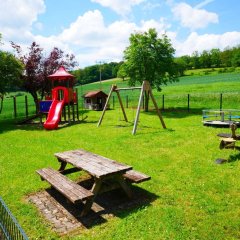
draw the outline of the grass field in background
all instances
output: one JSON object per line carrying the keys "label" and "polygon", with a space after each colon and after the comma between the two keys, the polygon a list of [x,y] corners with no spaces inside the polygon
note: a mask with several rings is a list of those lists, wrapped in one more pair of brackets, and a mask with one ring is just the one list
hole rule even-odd
{"label": "grass field in background", "polygon": [[[199,111],[200,113],[202,109],[219,109],[220,105],[220,94],[223,93],[223,108],[228,109],[234,108],[238,109],[240,100],[240,73],[237,72],[233,73],[226,73],[215,75],[197,76],[199,75],[187,76],[179,78],[179,82],[172,83],[167,86],[162,86],[162,91],[159,92],[152,90],[160,108],[163,108],[163,103],[162,96],[164,95],[164,108],[174,108],[187,109],[188,99],[188,94],[190,94],[190,109]],[[79,99],[79,107],[82,108],[82,96],[89,91],[97,90],[101,89],[108,94],[112,84],[117,84],[118,87],[127,87],[127,81],[123,81],[119,79],[113,79],[111,80],[89,84],[81,86],[77,86]],[[130,90],[128,91],[121,91],[121,96],[125,106],[127,106],[126,99],[128,96],[128,108],[136,108],[140,92],[139,90]],[[5,98],[4,103],[3,111],[0,117],[0,119],[13,119],[13,98]],[[21,119],[25,116],[25,94],[21,93],[15,93],[22,96],[17,96],[17,117]],[[29,114],[35,114],[35,108],[32,97],[27,93],[29,105]],[[115,99],[115,103],[114,107],[119,107],[116,95],[114,93]],[[113,107],[113,100],[110,101],[110,106]]]}

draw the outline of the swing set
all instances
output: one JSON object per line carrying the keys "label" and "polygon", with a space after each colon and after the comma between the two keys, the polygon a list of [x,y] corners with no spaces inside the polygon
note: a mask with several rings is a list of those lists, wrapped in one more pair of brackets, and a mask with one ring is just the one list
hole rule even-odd
{"label": "swing set", "polygon": [[130,90],[139,89],[141,90],[140,93],[137,110],[134,122],[133,130],[132,131],[132,135],[135,135],[137,130],[137,126],[139,121],[139,117],[141,105],[143,98],[145,92],[151,99],[153,103],[163,128],[165,129],[166,127],[163,118],[159,109],[157,105],[157,103],[153,95],[151,87],[148,81],[143,81],[142,86],[140,87],[120,88],[117,87],[117,85],[112,85],[111,89],[109,93],[101,116],[98,123],[97,127],[99,127],[101,124],[104,116],[107,109],[108,104],[110,100],[111,96],[113,92],[116,92],[118,99],[123,115],[125,121],[128,122],[127,116],[123,105],[121,97],[119,92],[122,90]]}

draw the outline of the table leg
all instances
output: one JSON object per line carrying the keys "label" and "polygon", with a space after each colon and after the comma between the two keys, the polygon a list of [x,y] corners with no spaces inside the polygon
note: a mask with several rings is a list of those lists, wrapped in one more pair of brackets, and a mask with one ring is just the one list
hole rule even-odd
{"label": "table leg", "polygon": [[61,165],[59,169],[57,170],[60,172],[64,170],[67,164],[67,163],[58,159],[58,161],[59,161]]}
{"label": "table leg", "polygon": [[102,184],[102,180],[100,179],[95,179],[94,185],[93,186],[91,190],[94,195],[92,198],[87,200],[84,206],[84,208],[81,214],[81,216],[85,216],[89,211],[90,210],[95,199],[100,189]]}
{"label": "table leg", "polygon": [[126,182],[123,177],[124,176],[117,176],[116,179],[122,188],[125,192],[129,198],[132,198],[133,194],[132,195],[132,191],[130,187]]}

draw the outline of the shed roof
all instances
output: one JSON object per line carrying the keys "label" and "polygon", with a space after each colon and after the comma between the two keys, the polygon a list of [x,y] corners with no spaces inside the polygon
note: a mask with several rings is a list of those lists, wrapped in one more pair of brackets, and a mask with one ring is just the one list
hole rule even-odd
{"label": "shed roof", "polygon": [[108,95],[107,94],[100,90],[96,91],[93,91],[89,92],[84,95],[85,98],[90,98],[99,96],[103,97],[107,97]]}

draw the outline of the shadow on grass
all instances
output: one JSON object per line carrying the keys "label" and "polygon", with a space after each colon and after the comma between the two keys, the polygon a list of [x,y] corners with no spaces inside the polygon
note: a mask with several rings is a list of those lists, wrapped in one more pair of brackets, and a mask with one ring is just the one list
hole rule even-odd
{"label": "shadow on grass", "polygon": [[[188,111],[186,108],[170,108],[168,109],[163,109],[165,110],[160,109],[162,116],[168,118],[183,118],[195,115],[201,115],[202,113],[202,109],[198,108],[193,108]],[[143,114],[150,115],[156,115],[156,110],[154,109],[150,109],[149,112],[142,112]]]}
{"label": "shadow on grass", "polygon": [[[135,212],[144,210],[145,207],[151,205],[149,204],[159,197],[155,194],[151,193],[141,188],[136,186],[132,186],[133,198],[129,199],[123,191],[118,189],[103,193],[97,196],[95,200],[91,210],[86,216],[82,217],[80,215],[83,208],[83,204],[78,204],[76,205],[66,200],[66,198],[52,187],[39,194],[43,194],[47,193],[49,197],[45,201],[44,205],[46,206],[54,203],[54,208],[57,215],[57,212],[67,212],[64,217],[68,218],[73,216],[77,224],[82,226],[86,228],[90,228],[94,226],[99,225],[108,221],[113,217],[123,218]],[[80,182],[82,186],[88,189],[91,188],[92,183],[92,179],[85,179]],[[44,212],[44,209],[39,209],[39,210]]]}
{"label": "shadow on grass", "polygon": [[[38,120],[21,123],[23,122],[22,118],[21,120],[17,119],[19,120],[10,119],[12,120],[6,119],[0,120],[0,134],[5,132],[12,131],[20,129],[20,130],[31,131],[41,131],[45,130],[43,126],[43,124],[45,121],[45,119],[44,119],[41,124],[40,119],[40,117],[38,122]],[[88,121],[88,116],[85,114],[90,111],[85,110],[83,114],[79,115],[79,119],[78,121],[75,115],[75,122],[71,121],[69,124],[68,121],[61,121],[59,124],[59,128],[55,129],[54,130],[54,131],[59,130],[63,128],[69,127],[73,125],[80,124],[93,123],[97,123],[97,121]]]}
{"label": "shadow on grass", "polygon": [[230,155],[228,161],[226,162],[230,163],[232,162],[239,161],[240,159],[240,153],[236,153],[238,154]]}

